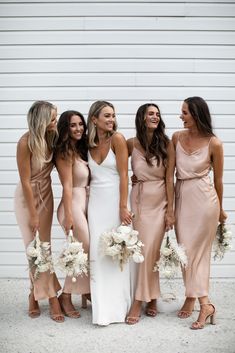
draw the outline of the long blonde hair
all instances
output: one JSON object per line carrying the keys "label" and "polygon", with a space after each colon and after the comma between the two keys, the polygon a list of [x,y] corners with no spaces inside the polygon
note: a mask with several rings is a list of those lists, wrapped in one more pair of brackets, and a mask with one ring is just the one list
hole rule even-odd
{"label": "long blonde hair", "polygon": [[[95,101],[91,106],[89,110],[87,123],[88,129],[88,144],[90,148],[96,147],[98,142],[98,138],[96,128],[94,123],[92,119],[94,117],[98,118],[100,113],[103,108],[107,106],[111,107],[114,111],[115,113],[115,109],[114,106],[110,102],[104,101]],[[111,136],[115,130],[116,132],[117,128],[117,123],[115,118],[115,120],[113,130],[113,132],[109,132],[106,135]]]}
{"label": "long blonde hair", "polygon": [[28,112],[27,117],[29,132],[28,142],[28,146],[35,159],[39,162],[40,166],[42,167],[44,163],[52,160],[52,153],[55,142],[57,135],[57,130],[47,131],[47,126],[51,123],[52,111],[58,109],[52,103],[45,101],[36,101],[31,107]]}

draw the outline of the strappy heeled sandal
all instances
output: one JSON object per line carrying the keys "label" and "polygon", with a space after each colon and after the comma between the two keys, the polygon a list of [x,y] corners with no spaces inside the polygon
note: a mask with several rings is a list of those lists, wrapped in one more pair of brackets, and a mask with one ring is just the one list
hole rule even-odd
{"label": "strappy heeled sandal", "polygon": [[[189,318],[192,314],[194,309],[195,302],[195,298],[194,301],[193,305],[192,310],[182,310],[182,309],[178,312],[177,316],[181,319],[185,319]],[[183,306],[184,307],[186,302],[189,301],[190,298],[186,298]]]}
{"label": "strappy heeled sandal", "polygon": [[[49,309],[50,318],[54,321],[58,323],[63,323],[65,319],[64,320],[64,316],[61,312],[55,313],[57,312],[53,312],[52,307],[52,302],[55,301],[56,301],[57,308],[53,310],[58,311],[56,310],[60,311],[61,309],[59,301],[57,297],[52,297],[54,298],[49,298],[50,311]],[[54,304],[55,306],[55,303]]]}
{"label": "strappy heeled sandal", "polygon": [[133,316],[127,316],[125,320],[125,323],[129,325],[133,325],[138,323],[140,319],[140,316],[135,317]]}
{"label": "strappy heeled sandal", "polygon": [[[146,306],[145,310],[145,314],[150,317],[155,317],[157,314],[157,308],[151,307],[151,302],[149,302]],[[156,307],[156,304],[155,305]]]}
{"label": "strappy heeled sandal", "polygon": [[192,311],[190,311],[180,310],[177,315],[180,319],[184,319],[188,318],[192,315]]}
{"label": "strappy heeled sandal", "polygon": [[[34,300],[37,304],[38,308],[30,309],[29,307],[28,312],[28,316],[31,318],[35,318],[39,317],[41,313],[40,310],[39,305],[38,307],[38,302],[35,300]],[[31,295],[33,295],[33,293],[32,291],[29,295],[29,306],[30,308]]]}
{"label": "strappy heeled sandal", "polygon": [[[65,293],[63,292],[58,298],[61,308],[62,311],[64,315],[70,318],[79,318],[81,316],[79,312],[74,307],[71,301],[71,294],[69,293]],[[65,309],[62,297],[64,297],[63,296],[68,298],[69,300],[70,298],[70,303],[73,309],[68,311]]]}
{"label": "strappy heeled sandal", "polygon": [[[198,320],[193,323],[190,328],[194,330],[201,329],[203,329],[208,319],[210,319],[210,324],[215,325],[215,317],[216,311],[215,306],[211,303],[202,303],[204,304],[200,304],[200,306],[207,305],[211,305],[213,308],[213,312],[209,314],[206,316],[204,321],[198,321]],[[200,314],[199,315],[200,317]]]}
{"label": "strappy heeled sandal", "polygon": [[87,301],[90,301],[91,303],[91,297],[90,293],[86,293],[88,294],[82,294],[82,308],[85,309],[87,308]]}

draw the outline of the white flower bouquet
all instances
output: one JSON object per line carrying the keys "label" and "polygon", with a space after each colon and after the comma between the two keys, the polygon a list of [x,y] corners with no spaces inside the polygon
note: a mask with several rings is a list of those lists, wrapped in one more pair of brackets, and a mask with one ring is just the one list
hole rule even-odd
{"label": "white flower bouquet", "polygon": [[72,230],[70,230],[67,240],[65,248],[62,251],[57,260],[57,264],[58,268],[68,276],[71,277],[73,282],[76,282],[76,277],[86,275],[87,277],[88,273],[88,254],[84,252],[83,246],[82,242],[78,242],[73,236]]}
{"label": "white flower bouquet", "polygon": [[34,279],[38,279],[40,274],[41,273],[49,271],[53,274],[54,270],[51,253],[50,248],[50,243],[48,242],[44,242],[40,241],[39,234],[38,232],[37,232],[34,239],[28,246],[26,250],[26,253],[29,264],[30,269],[33,273],[33,275]]}
{"label": "white flower bouquet", "polygon": [[100,240],[101,251],[104,255],[112,257],[114,261],[118,261],[120,266],[121,272],[123,269],[123,265],[128,262],[131,257],[135,263],[140,263],[144,261],[144,257],[141,252],[141,250],[144,245],[138,238],[138,231],[132,229],[130,226],[121,225],[115,229],[102,233]]}
{"label": "white flower bouquet", "polygon": [[225,252],[232,249],[232,232],[228,229],[224,223],[220,223],[217,228],[216,236],[213,244],[214,254],[214,260],[222,260],[224,256]]}
{"label": "white flower bouquet", "polygon": [[159,271],[162,275],[168,279],[170,279],[174,277],[178,272],[181,266],[184,268],[187,266],[187,255],[186,257],[185,249],[183,245],[178,245],[176,241],[175,241],[169,236],[169,232],[167,232],[166,240],[162,243],[162,246],[160,250],[160,259],[156,262],[154,267],[153,272]]}

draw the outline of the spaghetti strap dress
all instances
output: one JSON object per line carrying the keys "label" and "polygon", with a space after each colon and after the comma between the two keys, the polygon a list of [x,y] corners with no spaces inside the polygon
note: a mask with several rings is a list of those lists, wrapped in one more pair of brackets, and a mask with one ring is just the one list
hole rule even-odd
{"label": "spaghetti strap dress", "polygon": [[159,298],[160,296],[159,273],[153,272],[153,270],[155,263],[159,258],[161,245],[165,231],[165,214],[167,205],[165,179],[165,168],[161,162],[158,167],[156,158],[152,158],[152,166],[147,164],[145,157],[141,151],[134,147],[131,156],[131,164],[134,175],[137,177],[138,181],[132,188],[130,198],[131,196],[131,208],[135,216],[133,219],[133,226],[139,233],[139,238],[144,244],[143,250],[144,262],[137,265],[137,279],[135,295],[135,299],[141,301],[149,302],[153,299]]}
{"label": "spaghetti strap dress", "polygon": [[[51,183],[51,177],[50,175],[53,168],[53,163],[51,162],[45,163],[41,168],[32,153],[31,162],[31,184],[36,208],[39,218],[39,236],[41,241],[51,242],[51,230],[53,214],[53,197]],[[16,219],[26,248],[32,240],[33,242],[34,236],[29,225],[30,215],[23,192],[22,185],[20,181],[15,190],[14,205]],[[30,272],[30,277],[36,300],[54,297],[61,288],[55,273],[46,272],[40,273],[39,278],[35,280],[31,271]]]}
{"label": "spaghetti strap dress", "polygon": [[118,263],[113,261],[110,256],[103,256],[100,252],[100,237],[103,232],[119,226],[121,222],[119,215],[119,186],[120,180],[116,165],[116,157],[110,146],[109,151],[105,159],[101,164],[97,164],[93,159],[90,153],[88,153],[88,158],[91,175],[90,190],[88,208],[88,220],[90,236],[90,259],[92,314],[92,324],[105,325],[112,323],[124,322],[130,307],[131,302],[130,289],[130,276],[129,263],[125,264],[122,272]]}
{"label": "spaghetti strap dress", "polygon": [[187,153],[182,146],[179,137],[176,147],[176,178],[175,201],[176,233],[178,242],[185,246],[188,259],[188,266],[183,272],[184,283],[186,290],[185,297],[202,297],[208,295],[212,244],[216,234],[217,224],[218,226],[220,208],[217,193],[210,179],[209,173],[211,169],[211,162],[209,152],[209,144],[191,153]]}
{"label": "spaghetti strap dress", "polygon": [[[72,205],[73,227],[73,234],[74,238],[83,243],[84,252],[87,253],[89,252],[89,236],[87,218],[87,200],[88,202],[87,192],[89,180],[89,174],[88,163],[83,160],[79,158],[75,158],[72,169],[72,181],[73,185],[72,192]],[[71,277],[66,276],[64,285],[63,292],[67,293],[80,294],[85,294],[90,293],[90,281],[89,276],[84,275],[78,277],[76,282],[73,284]],[[59,223],[62,225],[64,218],[64,207],[62,199],[57,210],[57,215]]]}

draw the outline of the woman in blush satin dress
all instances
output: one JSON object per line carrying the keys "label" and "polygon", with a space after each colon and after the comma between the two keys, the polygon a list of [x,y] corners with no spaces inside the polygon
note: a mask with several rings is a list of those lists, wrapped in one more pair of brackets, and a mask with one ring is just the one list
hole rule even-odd
{"label": "woman in blush satin dress", "polygon": [[113,261],[109,256],[101,256],[99,246],[100,236],[104,232],[120,225],[119,223],[130,224],[132,219],[131,214],[127,207],[128,187],[128,152],[126,142],[123,136],[119,133],[115,132],[116,126],[115,110],[111,103],[104,101],[96,101],[90,108],[88,116],[88,126],[89,148],[88,158],[91,174],[90,191],[88,207],[88,219],[90,235],[90,258],[91,280],[92,318],[92,323],[100,325],[109,325],[110,323],[125,322],[125,318],[130,306],[130,277],[129,264],[125,265],[122,272],[117,263]]}
{"label": "woman in blush satin dress", "polygon": [[[17,161],[20,180],[15,193],[15,211],[16,217],[24,242],[26,248],[33,239],[38,230],[41,241],[51,242],[51,229],[53,214],[53,198],[51,184],[51,172],[53,167],[52,158],[53,146],[57,135],[56,130],[57,108],[49,102],[41,101],[37,101],[31,107],[28,113],[28,123],[29,131],[24,134],[20,139],[17,146]],[[33,270],[30,271],[31,289],[29,297],[29,308],[28,313],[31,318],[40,317],[40,310],[38,300],[42,299],[49,298],[50,310],[50,315],[52,319],[59,323],[64,321],[57,295],[57,291],[61,288],[55,274],[48,271],[40,274],[38,279],[34,279]]]}
{"label": "woman in blush satin dress", "polygon": [[[87,209],[87,190],[89,182],[89,172],[87,160],[87,154],[88,148],[86,132],[86,124],[83,115],[76,111],[70,110],[61,114],[57,126],[59,135],[56,147],[55,157],[56,165],[63,188],[62,198],[57,211],[58,220],[67,236],[72,228],[73,235],[78,241],[83,243],[84,252],[88,253],[89,249],[89,235],[86,215]],[[80,313],[74,308],[71,298],[71,294],[81,294],[84,308],[86,305],[86,298],[89,298],[90,289],[89,280],[89,276],[77,277],[77,280],[74,284],[71,277],[66,276],[64,287],[62,293],[59,297],[61,307],[65,315],[72,318],[76,318],[80,317]]]}
{"label": "woman in blush satin dress", "polygon": [[[188,259],[188,266],[183,272],[184,282],[186,290],[186,298],[183,306],[177,316],[183,319],[191,316],[194,307],[195,301],[198,298],[200,306],[200,312],[197,321],[192,324],[191,329],[202,329],[209,318],[214,324],[215,308],[208,298],[211,254],[212,244],[216,234],[216,230],[219,222],[223,223],[227,217],[222,207],[223,189],[222,177],[223,175],[223,151],[222,144],[219,139],[215,136],[212,129],[210,112],[207,104],[201,97],[189,97],[183,102],[181,118],[183,122],[185,130],[174,133],[173,138],[176,154],[176,207],[175,211],[176,223],[176,231],[178,242],[185,246]],[[214,185],[211,183],[209,174],[211,169],[213,169]]]}
{"label": "woman in blush satin dress", "polygon": [[[172,145],[165,133],[165,125],[161,117],[160,111],[158,106],[152,103],[148,103],[139,107],[137,112],[135,121],[136,127],[136,137],[132,138],[127,141],[129,153],[131,157],[132,170],[135,177],[131,193],[131,208],[135,215],[133,222],[134,229],[138,230],[140,240],[144,243],[143,254],[145,259],[143,263],[138,264],[137,282],[134,299],[131,309],[126,319],[127,324],[136,324],[139,320],[141,313],[142,303],[146,302],[145,314],[151,317],[155,317],[157,313],[156,299],[160,297],[159,273],[154,273],[153,270],[155,263],[159,258],[161,245],[165,231],[173,227],[174,222],[173,201],[174,186],[173,184],[174,162],[174,150]],[[171,203],[167,203],[167,193],[171,194]]]}

